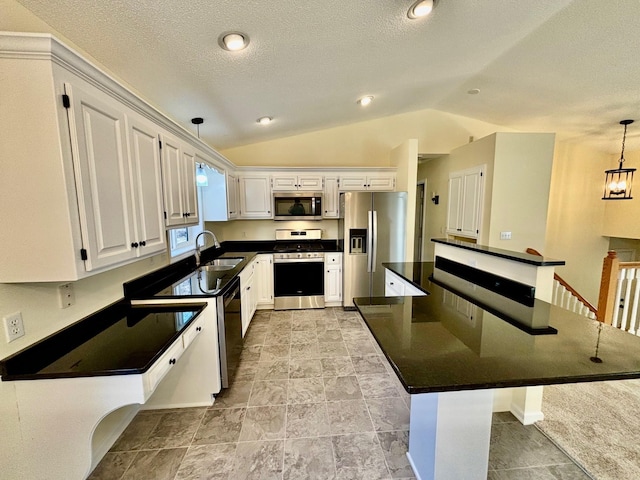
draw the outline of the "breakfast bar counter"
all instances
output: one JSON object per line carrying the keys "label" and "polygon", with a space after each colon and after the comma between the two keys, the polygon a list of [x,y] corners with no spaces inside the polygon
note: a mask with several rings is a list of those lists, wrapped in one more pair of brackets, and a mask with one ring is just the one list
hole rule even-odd
{"label": "breakfast bar counter", "polygon": [[449,478],[486,479],[494,388],[640,378],[640,338],[536,299],[516,301],[434,267],[434,263],[385,265],[407,280],[419,285],[429,295],[420,297],[378,297],[358,298],[353,301],[405,388],[411,395],[411,411],[409,457],[418,478]]}

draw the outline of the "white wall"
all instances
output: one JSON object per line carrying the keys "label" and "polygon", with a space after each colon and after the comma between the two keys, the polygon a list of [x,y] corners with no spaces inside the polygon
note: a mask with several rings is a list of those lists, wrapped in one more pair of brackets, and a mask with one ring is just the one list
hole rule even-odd
{"label": "white wall", "polygon": [[550,193],[547,229],[547,237],[543,254],[550,257],[566,260],[566,266],[557,268],[556,272],[596,307],[603,260],[608,248],[608,238],[602,236],[602,219],[607,201],[601,200],[604,183],[604,170],[610,168],[609,155],[578,145],[559,141],[556,145]]}

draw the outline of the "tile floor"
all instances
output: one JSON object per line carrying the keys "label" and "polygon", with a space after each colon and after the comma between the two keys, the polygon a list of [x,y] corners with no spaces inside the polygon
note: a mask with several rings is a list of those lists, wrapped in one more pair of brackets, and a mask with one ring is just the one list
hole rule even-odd
{"label": "tile floor", "polygon": [[[141,411],[90,476],[90,480],[181,480],[262,479],[295,480],[362,479],[371,480],[414,479],[406,458],[410,400],[358,314],[337,309],[295,311],[258,311],[246,336],[241,361],[230,388],[219,395],[212,407],[169,410]],[[590,478],[533,426],[523,427],[510,413],[494,414],[491,443],[489,480],[561,479],[580,480]]]}

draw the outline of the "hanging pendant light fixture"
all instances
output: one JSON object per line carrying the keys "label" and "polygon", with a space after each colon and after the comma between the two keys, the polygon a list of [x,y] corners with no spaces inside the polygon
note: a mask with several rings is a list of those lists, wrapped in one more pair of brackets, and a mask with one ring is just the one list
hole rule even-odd
{"label": "hanging pendant light fixture", "polygon": [[[198,162],[196,170],[196,185],[199,187],[208,186],[208,177],[206,172],[204,168],[204,164],[199,164]],[[190,120],[197,128],[197,135],[200,139],[200,134],[199,129],[200,125],[204,122],[204,119],[200,117],[196,117]]]}
{"label": "hanging pendant light fixture", "polygon": [[624,130],[621,153],[618,168],[604,171],[606,175],[604,189],[603,200],[615,200],[632,199],[632,184],[635,168],[623,168],[624,158],[624,152],[627,128],[627,125],[633,124],[634,120],[624,120],[619,123],[624,126]]}

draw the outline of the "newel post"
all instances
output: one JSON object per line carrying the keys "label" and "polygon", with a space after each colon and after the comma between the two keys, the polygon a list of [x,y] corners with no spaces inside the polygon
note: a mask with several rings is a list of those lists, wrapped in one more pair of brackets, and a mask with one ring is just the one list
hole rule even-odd
{"label": "newel post", "polygon": [[619,260],[615,251],[609,251],[607,257],[604,258],[598,302],[598,306],[596,318],[601,322],[608,324],[612,324],[614,304],[619,267]]}

